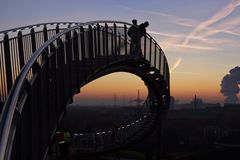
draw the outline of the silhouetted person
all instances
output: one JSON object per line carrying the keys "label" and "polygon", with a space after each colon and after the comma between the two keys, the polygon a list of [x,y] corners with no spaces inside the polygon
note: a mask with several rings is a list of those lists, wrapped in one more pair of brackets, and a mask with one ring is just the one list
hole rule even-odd
{"label": "silhouetted person", "polygon": [[131,39],[130,46],[130,54],[136,54],[135,52],[136,48],[137,40],[138,42],[138,37],[137,35],[139,31],[139,29],[137,25],[137,20],[133,19],[132,21],[133,25],[129,28],[128,32],[128,36],[129,35]]}
{"label": "silhouetted person", "polygon": [[138,27],[137,24],[137,20],[133,20],[132,23],[133,21],[133,26],[130,27],[128,33],[129,36],[131,37],[130,52],[131,55],[141,55],[142,57],[141,46],[141,37],[145,35],[146,33],[146,27],[150,26],[149,25],[149,23],[147,21],[143,23],[141,23]]}
{"label": "silhouetted person", "polygon": [[140,38],[146,34],[146,29],[149,25],[149,22],[145,21],[147,22],[142,23],[139,25],[140,31]]}
{"label": "silhouetted person", "polygon": [[61,158],[63,158],[63,159],[68,157],[69,151],[69,144],[71,139],[71,135],[68,129],[60,129],[60,132],[59,132],[57,137],[58,141],[59,149]]}
{"label": "silhouetted person", "polygon": [[64,132],[61,128],[57,136],[58,144],[61,158],[62,156],[62,159],[65,155],[65,148],[64,143],[65,145],[64,136]]}
{"label": "silhouetted person", "polygon": [[71,138],[71,135],[68,129],[67,128],[64,132],[64,142],[65,140],[64,147],[64,157],[68,157],[69,153],[69,146]]}

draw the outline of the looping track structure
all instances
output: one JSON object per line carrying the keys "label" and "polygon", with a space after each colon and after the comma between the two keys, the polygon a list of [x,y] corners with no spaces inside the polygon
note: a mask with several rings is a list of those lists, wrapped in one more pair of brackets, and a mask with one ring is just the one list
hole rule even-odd
{"label": "looping track structure", "polygon": [[[73,95],[80,92],[79,88],[96,79],[107,74],[120,71],[132,73],[142,78],[148,88],[149,94],[147,99],[144,105],[148,108],[146,112],[135,121],[130,122],[124,126],[117,127],[119,140],[116,144],[112,145],[111,135],[111,131],[102,131],[101,138],[95,138],[94,140],[101,140],[100,145],[94,145],[86,147],[80,145],[77,138],[74,140],[76,151],[84,153],[103,153],[116,150],[130,146],[139,142],[152,132],[156,126],[159,126],[169,106],[170,89],[169,82],[169,68],[164,52],[154,39],[147,32],[141,39],[141,53],[132,55],[130,51],[131,38],[127,35],[128,30],[132,25],[128,23],[116,21],[93,21],[84,23],[68,22],[62,22],[46,23],[21,27],[0,32],[0,99],[2,106],[0,121],[0,160],[16,159],[21,160],[32,159],[36,160],[45,159],[49,143],[61,119],[66,111],[67,104],[71,103]],[[101,133],[96,133],[95,137],[99,137]]]}

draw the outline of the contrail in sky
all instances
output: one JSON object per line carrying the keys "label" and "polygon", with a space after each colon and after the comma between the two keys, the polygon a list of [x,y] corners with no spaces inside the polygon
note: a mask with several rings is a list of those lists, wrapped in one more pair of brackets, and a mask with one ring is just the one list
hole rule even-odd
{"label": "contrail in sky", "polygon": [[240,4],[240,0],[234,0],[232,1],[227,5],[219,11],[212,16],[212,17],[207,20],[202,22],[198,25],[195,28],[186,38],[183,43],[183,45],[187,45],[188,44],[190,39],[191,39],[198,33],[209,26],[215,23],[231,14]]}
{"label": "contrail in sky", "polygon": [[173,67],[170,68],[170,73],[171,75],[172,71],[176,69],[180,64],[182,60],[182,58],[178,58],[178,59],[173,66]]}

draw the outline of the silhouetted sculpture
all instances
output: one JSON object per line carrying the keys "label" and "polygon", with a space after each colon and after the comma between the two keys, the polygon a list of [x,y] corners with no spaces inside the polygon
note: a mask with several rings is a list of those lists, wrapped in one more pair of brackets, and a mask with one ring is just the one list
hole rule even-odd
{"label": "silhouetted sculpture", "polygon": [[143,23],[141,23],[138,27],[137,24],[137,20],[133,19],[135,20],[132,20],[133,26],[130,27],[128,33],[129,36],[131,37],[130,52],[131,55],[141,55],[142,57],[141,46],[141,37],[145,35],[146,33],[146,27],[148,27],[149,23],[147,21]]}

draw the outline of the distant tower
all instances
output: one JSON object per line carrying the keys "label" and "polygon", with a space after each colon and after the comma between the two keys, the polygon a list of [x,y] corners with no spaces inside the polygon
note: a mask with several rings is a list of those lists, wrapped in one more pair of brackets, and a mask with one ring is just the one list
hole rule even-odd
{"label": "distant tower", "polygon": [[197,95],[195,93],[194,100],[194,107],[196,110],[197,106]]}

